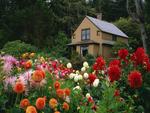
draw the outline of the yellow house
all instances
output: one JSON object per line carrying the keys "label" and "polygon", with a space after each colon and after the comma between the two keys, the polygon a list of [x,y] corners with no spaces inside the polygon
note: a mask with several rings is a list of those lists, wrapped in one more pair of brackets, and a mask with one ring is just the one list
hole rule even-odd
{"label": "yellow house", "polygon": [[87,55],[85,54],[90,54],[94,56],[102,55],[102,56],[107,58],[111,57],[111,49],[114,44],[116,41],[120,41],[126,43],[128,43],[128,36],[124,33],[121,30],[111,23],[104,21],[103,21],[99,19],[88,16],[86,16],[78,27],[73,34],[72,37],[71,41],[73,41],[67,46],[70,46],[77,52],[83,56]]}

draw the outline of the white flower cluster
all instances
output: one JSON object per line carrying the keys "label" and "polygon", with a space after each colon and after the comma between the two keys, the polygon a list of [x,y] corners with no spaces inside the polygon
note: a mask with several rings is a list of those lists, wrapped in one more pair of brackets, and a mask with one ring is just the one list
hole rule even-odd
{"label": "white flower cluster", "polygon": [[89,69],[89,65],[88,62],[84,62],[83,65],[83,67],[81,69],[82,72],[85,72],[88,67]]}
{"label": "white flower cluster", "polygon": [[67,63],[67,68],[70,68],[68,69],[72,68],[72,64],[71,63]]}
{"label": "white flower cluster", "polygon": [[72,89],[74,90],[81,90],[81,87],[79,86],[77,86]]}
{"label": "white flower cluster", "polygon": [[87,93],[86,96],[87,100],[90,96],[91,97],[90,93]]}
{"label": "white flower cluster", "polygon": [[78,81],[83,79],[83,77],[80,73],[79,76],[77,73],[75,77],[74,76],[74,81],[77,82],[78,82]]}
{"label": "white flower cluster", "polygon": [[99,83],[99,79],[95,79],[93,83],[94,88],[95,87],[98,87]]}

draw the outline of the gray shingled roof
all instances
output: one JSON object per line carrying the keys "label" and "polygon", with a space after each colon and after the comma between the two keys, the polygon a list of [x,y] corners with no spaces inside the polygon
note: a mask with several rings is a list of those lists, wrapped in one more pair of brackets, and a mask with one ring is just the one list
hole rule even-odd
{"label": "gray shingled roof", "polygon": [[89,16],[86,16],[94,25],[102,31],[105,32],[116,35],[128,38],[128,36],[124,33],[117,27],[113,24],[108,22],[97,19]]}

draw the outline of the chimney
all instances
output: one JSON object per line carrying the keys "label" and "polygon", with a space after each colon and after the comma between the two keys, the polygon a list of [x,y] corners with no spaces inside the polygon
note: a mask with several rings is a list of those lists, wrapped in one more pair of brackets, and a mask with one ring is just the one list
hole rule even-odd
{"label": "chimney", "polygon": [[102,20],[102,13],[98,13],[97,15],[97,19]]}

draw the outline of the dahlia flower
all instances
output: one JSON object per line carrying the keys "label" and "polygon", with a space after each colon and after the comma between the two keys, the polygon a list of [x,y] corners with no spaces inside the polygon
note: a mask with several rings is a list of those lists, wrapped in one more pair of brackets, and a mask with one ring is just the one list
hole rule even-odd
{"label": "dahlia flower", "polygon": [[30,101],[28,99],[24,99],[22,100],[21,100],[20,104],[20,108],[25,109],[26,108],[30,105]]}
{"label": "dahlia flower", "polygon": [[7,90],[8,90],[9,85],[10,86],[13,87],[15,83],[15,81],[18,79],[16,78],[18,77],[13,76],[5,78],[4,83],[4,89]]}
{"label": "dahlia flower", "polygon": [[98,87],[99,83],[99,79],[95,79],[93,83],[94,88],[95,87]]}
{"label": "dahlia flower", "polygon": [[44,97],[45,98],[41,97],[37,99],[36,102],[36,108],[39,110],[45,109],[44,108],[46,104],[46,98]]}
{"label": "dahlia flower", "polygon": [[88,73],[84,73],[83,76],[85,79],[88,79],[89,76]]}
{"label": "dahlia flower", "polygon": [[88,62],[84,62],[83,65],[83,67],[88,68],[89,68],[89,66]]}
{"label": "dahlia flower", "polygon": [[67,68],[72,68],[72,64],[70,63],[68,63],[67,66]]}
{"label": "dahlia flower", "polygon": [[138,71],[134,71],[130,72],[130,74],[128,76],[128,82],[131,88],[140,88],[142,85],[142,76],[140,72]]}
{"label": "dahlia flower", "polygon": [[120,67],[116,65],[112,65],[114,66],[110,66],[108,69],[108,73],[110,82],[116,81],[120,79],[121,71]]}
{"label": "dahlia flower", "polygon": [[121,58],[119,59],[125,60],[128,55],[128,50],[126,49],[122,49],[118,51],[118,56]]}
{"label": "dahlia flower", "polygon": [[33,106],[28,106],[26,110],[26,113],[37,113],[37,111],[35,107]]}

